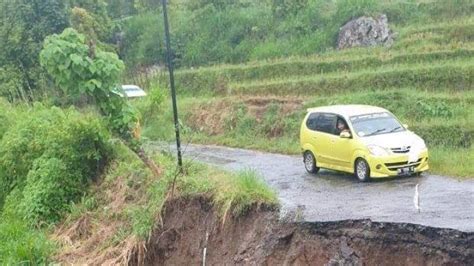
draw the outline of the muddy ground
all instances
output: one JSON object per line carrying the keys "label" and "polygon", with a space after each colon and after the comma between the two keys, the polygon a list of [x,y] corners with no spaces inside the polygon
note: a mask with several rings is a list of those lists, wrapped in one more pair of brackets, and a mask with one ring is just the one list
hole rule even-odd
{"label": "muddy ground", "polygon": [[[369,219],[378,222],[403,223],[411,223],[434,227],[455,229],[468,232],[474,232],[474,180],[457,180],[452,178],[428,174],[424,174],[420,177],[411,177],[388,179],[383,179],[378,182],[360,183],[354,176],[330,171],[321,171],[316,175],[311,175],[305,172],[301,156],[292,156],[215,146],[195,145],[184,145],[183,152],[186,158],[211,164],[229,170],[236,170],[248,168],[254,169],[260,173],[265,180],[278,194],[282,207],[282,216],[292,212],[298,212],[301,220],[311,222]],[[413,199],[416,184],[419,184],[421,213],[418,213],[414,207]],[[171,154],[175,154],[175,149],[167,145],[154,143],[160,149],[168,149]]]}
{"label": "muddy ground", "polygon": [[263,206],[256,206],[243,217],[222,219],[216,212],[209,199],[202,198],[172,200],[166,204],[163,215],[162,227],[157,228],[146,245],[146,254],[134,253],[129,264],[162,265],[203,265],[203,260],[209,265],[471,265],[474,261],[474,233],[468,233],[450,229],[440,229],[410,224],[373,222],[369,220],[353,220],[333,222],[295,222],[279,219],[279,211]]}

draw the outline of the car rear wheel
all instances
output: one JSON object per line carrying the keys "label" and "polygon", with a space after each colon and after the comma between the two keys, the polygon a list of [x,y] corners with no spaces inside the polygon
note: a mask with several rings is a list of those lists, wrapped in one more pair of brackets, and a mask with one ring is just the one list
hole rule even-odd
{"label": "car rear wheel", "polygon": [[316,161],[315,157],[311,151],[306,151],[304,154],[304,163],[306,171],[312,174],[316,174],[319,170],[319,169],[316,165]]}
{"label": "car rear wheel", "polygon": [[355,168],[354,171],[356,176],[360,181],[365,182],[369,181],[370,179],[370,168],[368,164],[364,159],[360,158],[358,160],[357,158],[354,168]]}

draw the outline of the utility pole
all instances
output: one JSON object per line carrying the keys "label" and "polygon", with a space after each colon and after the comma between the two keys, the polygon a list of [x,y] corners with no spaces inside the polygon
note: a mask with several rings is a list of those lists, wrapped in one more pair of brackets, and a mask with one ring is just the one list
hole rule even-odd
{"label": "utility pole", "polygon": [[174,76],[173,60],[172,55],[170,42],[170,38],[169,25],[167,11],[167,0],[161,0],[163,9],[164,24],[165,32],[165,37],[167,52],[167,61],[169,73],[171,94],[172,94],[172,102],[173,106],[174,122],[176,137],[177,152],[178,166],[181,173],[183,172],[181,147],[179,126],[178,113],[175,87]]}

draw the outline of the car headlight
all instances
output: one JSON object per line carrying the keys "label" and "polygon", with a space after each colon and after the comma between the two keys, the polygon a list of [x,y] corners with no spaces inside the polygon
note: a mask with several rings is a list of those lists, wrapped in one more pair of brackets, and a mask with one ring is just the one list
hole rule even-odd
{"label": "car headlight", "polygon": [[368,149],[372,155],[377,156],[385,156],[390,154],[390,150],[387,149],[377,145],[370,145],[369,144]]}

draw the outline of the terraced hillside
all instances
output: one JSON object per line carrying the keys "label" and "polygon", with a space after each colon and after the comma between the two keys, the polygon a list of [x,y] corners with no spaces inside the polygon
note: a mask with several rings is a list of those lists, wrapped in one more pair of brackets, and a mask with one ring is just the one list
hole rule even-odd
{"label": "terraced hillside", "polygon": [[179,71],[177,75],[178,87],[186,94],[200,94],[204,92],[229,95],[242,94],[280,94],[284,95],[293,94],[308,95],[343,90],[350,90],[371,88],[376,89],[409,86],[431,90],[456,89],[466,89],[473,85],[474,29],[474,18],[467,18],[453,21],[423,26],[412,26],[399,29],[398,39],[392,48],[354,49],[342,51],[336,51],[304,58],[291,58],[276,60],[268,62],[254,62],[244,65],[227,65]]}
{"label": "terraced hillside", "polygon": [[[474,168],[467,163],[474,160],[473,140],[474,136],[474,17],[459,17],[450,21],[442,21],[437,23],[402,26],[392,25],[398,35],[393,47],[363,48],[334,51],[307,57],[284,58],[267,61],[260,61],[237,65],[221,65],[203,68],[178,70],[176,74],[185,139],[192,142],[211,143],[289,153],[299,153],[298,140],[299,127],[306,108],[329,104],[368,104],[386,107],[402,119],[411,129],[425,138],[431,150],[433,172],[461,176],[474,176]],[[149,120],[144,134],[150,138],[173,138],[172,130],[157,130],[157,125],[162,124],[163,119],[170,119],[170,113],[156,120]],[[159,79],[162,84],[166,84],[167,77],[164,73]]]}

